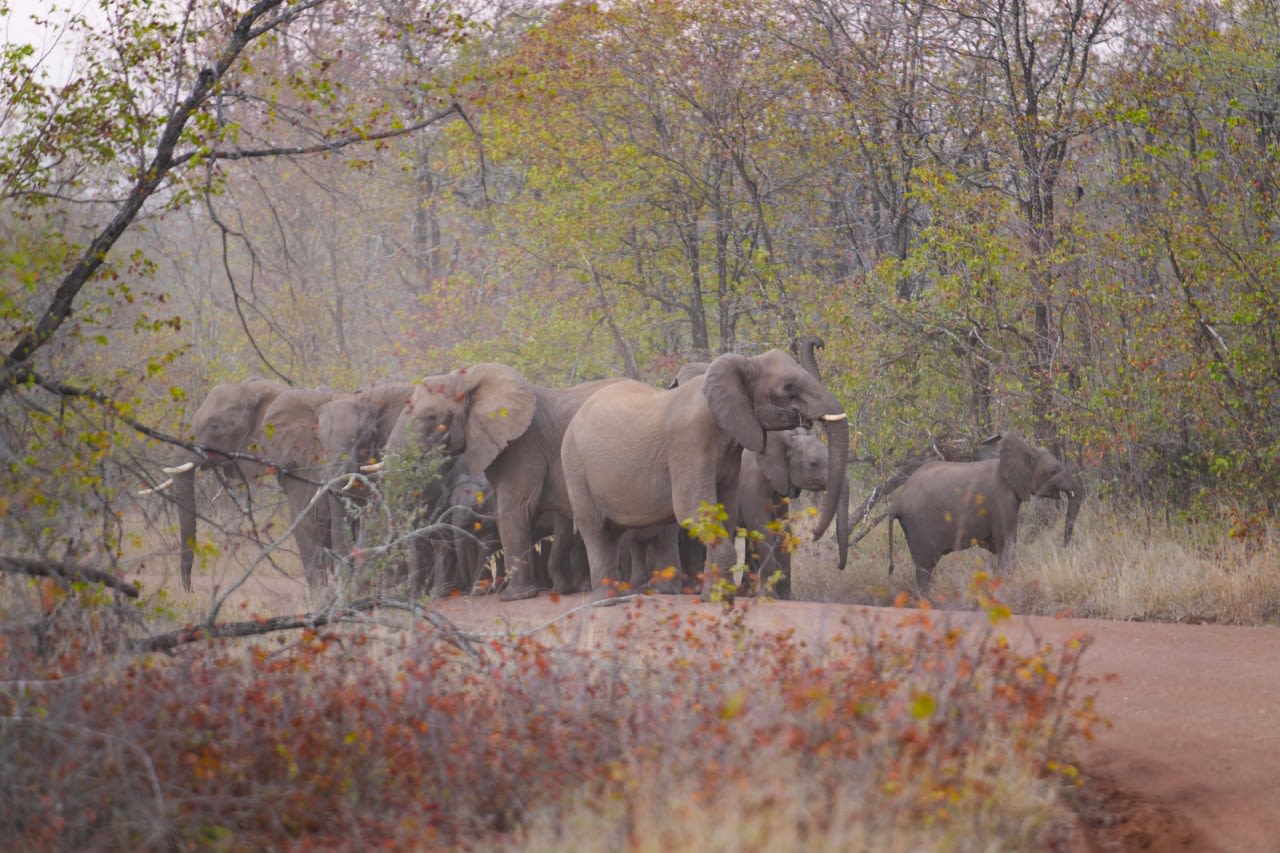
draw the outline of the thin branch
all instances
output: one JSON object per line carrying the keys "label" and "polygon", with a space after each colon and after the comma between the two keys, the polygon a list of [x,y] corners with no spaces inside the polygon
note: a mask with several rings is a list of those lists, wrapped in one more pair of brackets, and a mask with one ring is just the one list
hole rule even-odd
{"label": "thin branch", "polygon": [[0,555],[0,571],[22,574],[37,577],[47,577],[73,581],[86,581],[104,585],[133,598],[137,598],[139,594],[138,587],[104,571],[72,563],[10,555]]}
{"label": "thin branch", "polygon": [[205,160],[235,161],[290,156],[303,156],[330,153],[355,145],[400,137],[426,128],[452,115],[458,115],[467,120],[459,104],[453,103],[447,108],[410,125],[377,133],[353,134],[337,139],[306,146],[272,147],[263,149],[192,151],[175,158],[174,165],[178,166],[198,156]]}

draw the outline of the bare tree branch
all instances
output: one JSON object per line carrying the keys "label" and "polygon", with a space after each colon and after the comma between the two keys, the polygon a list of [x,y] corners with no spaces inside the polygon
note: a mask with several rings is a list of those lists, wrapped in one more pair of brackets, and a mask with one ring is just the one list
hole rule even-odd
{"label": "bare tree branch", "polygon": [[137,598],[140,592],[138,587],[106,572],[76,564],[22,556],[0,555],[0,571],[27,575],[37,577],[46,577],[76,581],[86,581],[104,585],[133,598]]}

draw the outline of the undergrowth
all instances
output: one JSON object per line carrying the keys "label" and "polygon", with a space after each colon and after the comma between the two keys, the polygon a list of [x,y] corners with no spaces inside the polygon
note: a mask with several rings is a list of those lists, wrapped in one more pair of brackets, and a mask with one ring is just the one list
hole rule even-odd
{"label": "undergrowth", "polygon": [[354,625],[245,642],[208,643],[175,656],[122,657],[88,649],[65,635],[57,652],[11,645],[0,671],[0,848],[29,850],[292,849],[788,849],[1041,849],[1057,845],[1069,821],[1059,793],[1077,782],[1072,749],[1097,725],[1090,685],[1076,671],[1086,640],[1019,651],[1001,637],[997,623],[1009,613],[978,584],[974,602],[990,619],[976,631],[926,608],[883,623],[862,622],[818,650],[787,632],[771,633],[749,627],[744,606],[674,609],[660,597],[595,612],[586,633],[551,629],[532,635],[471,636],[416,624],[406,631]]}

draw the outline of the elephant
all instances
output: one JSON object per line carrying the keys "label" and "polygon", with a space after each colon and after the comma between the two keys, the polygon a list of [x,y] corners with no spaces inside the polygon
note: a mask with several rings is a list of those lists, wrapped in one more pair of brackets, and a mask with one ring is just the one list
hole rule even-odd
{"label": "elephant", "polygon": [[[355,393],[335,395],[317,409],[317,435],[327,462],[321,479],[328,481],[342,474],[359,474],[361,467],[380,461],[384,454],[392,431],[412,393],[412,382],[384,381],[358,389]],[[347,554],[351,541],[358,541],[360,525],[348,515],[345,526],[336,531],[337,535],[332,543],[335,553]],[[353,478],[339,492],[344,508],[349,504],[363,505],[367,490]]]}
{"label": "elephant", "polygon": [[[791,598],[791,554],[784,544],[780,525],[788,514],[790,502],[799,497],[800,491],[821,491],[826,489],[825,475],[828,463],[826,447],[811,430],[800,428],[795,430],[774,432],[768,435],[764,452],[743,451],[739,485],[739,520],[742,527],[757,535],[748,537],[745,553],[749,576],[754,576],[760,586],[781,571],[774,593],[780,598]],[[807,372],[820,382],[821,378],[815,351],[826,347],[823,338],[813,335],[797,337],[791,344],[791,351]],[[848,519],[849,484],[847,475],[842,478],[836,514],[837,541],[848,542]],[[837,568],[844,571],[846,563],[843,551]]]}
{"label": "elephant", "polygon": [[[597,391],[583,404],[566,428],[560,454],[574,523],[586,544],[593,591],[599,595],[604,578],[618,579],[619,539],[623,530],[659,525],[696,517],[702,502],[736,511],[742,450],[763,451],[767,432],[794,428],[817,421],[824,422],[829,440],[828,488],[815,534],[820,537],[834,517],[848,453],[848,418],[836,398],[786,352],[774,349],[752,358],[732,352],[715,358],[704,373],[669,389],[659,389],[634,380],[621,380]],[[727,537],[710,545],[702,589],[704,598],[710,595],[718,572],[725,572],[736,562],[734,544]],[[846,541],[839,543],[842,559],[848,548]]]}
{"label": "elephant", "polygon": [[179,514],[180,552],[180,578],[183,589],[190,592],[197,522],[195,499],[195,474],[197,470],[216,468],[226,479],[236,475],[247,484],[267,471],[267,466],[253,456],[259,451],[255,443],[261,436],[261,429],[267,409],[287,386],[271,380],[257,378],[249,380],[215,385],[195,412],[191,422],[191,449],[184,450],[174,466],[163,469],[169,479],[139,494],[158,492],[171,486]]}
{"label": "elephant", "polygon": [[263,419],[262,455],[274,468],[278,482],[286,497],[304,575],[310,588],[315,591],[327,582],[329,554],[341,547],[347,536],[345,513],[337,497],[331,490],[316,501],[317,491],[327,483],[330,472],[329,454],[319,436],[319,411],[336,396],[333,391],[320,389],[288,389],[278,395],[268,408]]}
{"label": "elephant", "polygon": [[[512,367],[494,363],[482,363],[425,379],[416,385],[405,413],[392,435],[392,445],[410,442],[423,449],[438,448],[465,461],[469,471],[485,473],[494,492],[499,538],[502,544],[507,580],[501,596],[504,601],[532,598],[539,594],[531,566],[535,519],[548,511],[570,520],[572,512],[561,466],[560,447],[565,428],[584,401],[620,379],[593,380],[565,389],[551,389],[529,383]],[[564,559],[558,554],[552,558],[551,569],[556,592],[569,591],[574,582],[567,575]],[[573,537],[558,535],[556,545],[567,553]]]}
{"label": "elephant", "polygon": [[448,497],[441,519],[447,526],[445,537],[447,544],[434,549],[432,595],[443,596],[459,591],[468,594],[473,591],[489,557],[495,555],[501,561],[494,500],[490,483],[483,473],[470,473],[464,460],[460,459],[453,463],[447,478]]}
{"label": "elephant", "polygon": [[[745,552],[748,575],[756,577],[761,587],[779,571],[781,576],[773,590],[777,598],[791,598],[791,554],[785,545],[780,523],[786,518],[790,502],[799,496],[801,490],[822,491],[827,487],[828,454],[826,445],[808,428],[767,433],[763,453],[746,450],[742,454],[738,493],[738,524],[756,535],[748,536]],[[837,509],[837,522],[844,509]]]}
{"label": "elephant", "polygon": [[1057,498],[1064,493],[1068,499],[1064,544],[1068,544],[1084,493],[1075,474],[1046,448],[1033,446],[1014,434],[994,435],[982,444],[995,449],[994,457],[974,462],[931,461],[919,467],[899,489],[889,513],[889,572],[893,571],[893,521],[900,523],[916,570],[917,589],[927,591],[936,565],[943,555],[978,545],[997,555],[998,572],[1007,576],[1012,568],[1017,537],[1018,517],[1021,504],[1032,496]]}
{"label": "elephant", "polygon": [[[738,524],[749,532],[744,553],[748,571],[743,576],[744,589],[754,577],[758,590],[780,570],[782,575],[772,592],[780,598],[791,598],[791,560],[789,551],[784,545],[780,524],[787,517],[789,504],[802,490],[825,491],[828,460],[826,445],[810,429],[802,428],[767,433],[764,453],[743,450],[739,481]],[[792,353],[809,374],[821,382],[815,351],[825,346],[822,338],[810,334],[795,339],[791,346]],[[836,516],[838,541],[848,541],[848,477],[842,478],[842,490]],[[694,362],[681,366],[670,388],[705,372],[706,363]],[[837,568],[843,570],[846,564],[842,559]]]}

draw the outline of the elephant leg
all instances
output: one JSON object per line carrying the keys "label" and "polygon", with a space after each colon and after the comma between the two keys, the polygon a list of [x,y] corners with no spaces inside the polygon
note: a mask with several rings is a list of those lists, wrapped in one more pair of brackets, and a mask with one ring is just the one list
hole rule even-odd
{"label": "elephant leg", "polygon": [[327,502],[329,518],[329,541],[334,557],[334,564],[349,565],[353,549],[353,543],[349,522],[349,518],[342,500],[335,495],[330,494]]}
{"label": "elephant leg", "polygon": [[325,550],[329,544],[329,524],[326,498],[310,506],[316,492],[315,486],[300,479],[281,476],[281,487],[285,492],[294,526],[293,530],[305,578],[312,591],[321,588],[326,583]]}
{"label": "elephant leg", "polygon": [[580,535],[571,532],[569,539],[569,544],[565,573],[566,577],[564,581],[566,594],[570,594],[584,591],[589,583],[590,577],[589,563],[585,544]]}
{"label": "elephant leg", "polygon": [[697,587],[699,575],[706,560],[706,550],[704,545],[682,528],[679,535],[678,547],[679,553],[679,565],[681,569],[681,588],[686,591],[692,591]]}
{"label": "elephant leg", "polygon": [[532,514],[524,502],[508,500],[503,492],[499,491],[498,529],[504,552],[507,583],[501,594],[501,600],[510,601],[534,598],[539,594],[533,578]]}
{"label": "elephant leg", "polygon": [[707,559],[702,575],[701,594],[704,600],[708,599],[712,589],[720,579],[731,577],[731,571],[737,560],[733,532],[737,527],[737,474],[738,464],[735,459],[730,476],[718,483],[714,471],[689,471],[686,481],[673,483],[672,507],[677,521],[689,518],[697,519],[701,502],[711,496],[707,503],[719,503],[728,511],[730,516],[724,524],[726,535],[717,537],[713,541],[706,543]]}
{"label": "elephant leg", "polygon": [[997,573],[1004,577],[1009,577],[1012,573],[1015,555],[1016,545],[1016,540],[1011,538],[998,545],[993,545],[997,558]]}
{"label": "elephant leg", "polygon": [[416,601],[429,592],[434,578],[435,569],[432,544],[425,534],[421,534],[410,541],[408,552],[408,594],[411,601]]}
{"label": "elephant leg", "polygon": [[923,596],[929,592],[935,566],[924,566],[916,563],[916,586],[918,594]]}
{"label": "elephant leg", "polygon": [[[779,549],[777,553],[776,568],[777,579],[772,588],[773,596],[780,600],[792,600],[791,571],[791,561],[792,555]],[[766,580],[773,577],[772,573]]]}
{"label": "elephant leg", "polygon": [[572,594],[580,592],[589,579],[588,562],[585,549],[580,536],[575,533],[573,522],[567,517],[556,512],[553,522],[553,534],[548,552],[547,567],[551,581],[551,588],[558,594]]}
{"label": "elephant leg", "polygon": [[605,594],[607,581],[613,582],[620,580],[619,567],[619,549],[623,531],[603,523],[589,523],[586,527],[580,526],[579,531],[586,548],[590,577],[590,584],[593,595],[599,596]]}
{"label": "elephant leg", "polygon": [[653,570],[663,572],[662,577],[652,584],[658,592],[669,594],[680,592],[682,578],[681,557],[679,545],[679,538],[683,533],[677,524],[665,524],[658,532],[656,538],[648,550],[648,565],[651,579]]}

